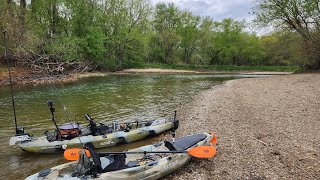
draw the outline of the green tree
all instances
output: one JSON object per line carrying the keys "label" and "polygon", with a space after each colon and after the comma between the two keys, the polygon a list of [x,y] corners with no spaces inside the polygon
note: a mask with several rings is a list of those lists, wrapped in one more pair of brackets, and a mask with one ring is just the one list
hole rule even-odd
{"label": "green tree", "polygon": [[217,56],[219,65],[233,65],[237,64],[237,60],[239,52],[240,52],[241,44],[241,40],[242,32],[245,26],[244,23],[245,22],[235,21],[231,19],[225,19],[220,22],[215,22],[214,29],[215,33],[214,42],[215,49],[219,52],[219,56]]}
{"label": "green tree", "polygon": [[302,53],[300,47],[301,42],[303,41],[301,37],[300,37],[296,34],[297,33],[280,31],[281,32],[274,32],[273,34],[265,36],[262,36],[260,41],[262,44],[265,51],[264,60],[264,64],[267,65],[303,65],[302,60],[303,60]]}
{"label": "green tree", "polygon": [[153,23],[153,27],[155,32],[153,37],[151,38],[152,42],[150,42],[153,48],[150,55],[158,61],[162,63],[172,63],[175,61],[177,53],[176,50],[178,47],[180,41],[181,41],[177,31],[181,23],[181,13],[178,9],[173,3],[168,4],[160,3],[156,5],[154,18]]}
{"label": "green tree", "polygon": [[180,37],[181,40],[180,47],[183,50],[182,57],[184,63],[189,64],[191,63],[192,57],[194,53],[197,49],[198,43],[201,37],[200,36],[199,29],[201,21],[201,17],[192,15],[192,13],[187,11],[183,11],[181,14],[181,22],[178,27],[178,33]]}
{"label": "green tree", "polygon": [[202,19],[202,20],[199,31],[199,36],[200,38],[198,46],[198,53],[196,54],[198,63],[201,64],[208,64],[212,65],[216,64],[216,60],[218,59],[218,55],[220,51],[216,49],[214,44],[215,42],[215,32],[213,31],[214,27],[214,22],[211,17],[206,17]]}
{"label": "green tree", "polygon": [[146,55],[145,51],[145,47],[147,43],[146,40],[149,27],[148,26],[148,17],[151,10],[149,2],[145,0],[111,0],[105,2],[103,20],[102,18],[103,26],[103,30],[107,38],[105,47],[106,46],[107,51],[106,56],[107,60],[107,64],[112,64],[116,69],[120,69],[127,65],[145,58]]}
{"label": "green tree", "polygon": [[307,56],[308,61],[304,64],[309,68],[320,68],[320,54],[318,50],[320,47],[319,39],[320,41],[320,15],[319,0],[260,0],[254,12],[256,16],[256,22],[262,25],[271,25],[280,27],[284,29],[289,29],[297,32],[304,40],[302,47],[305,47],[305,51]]}

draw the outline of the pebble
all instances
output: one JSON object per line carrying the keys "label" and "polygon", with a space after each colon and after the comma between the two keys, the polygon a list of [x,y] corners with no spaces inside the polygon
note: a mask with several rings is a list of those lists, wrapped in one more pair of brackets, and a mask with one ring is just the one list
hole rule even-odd
{"label": "pebble", "polygon": [[[241,79],[228,81],[222,85],[215,86],[208,90],[201,92],[191,101],[180,108],[178,115],[181,125],[177,132],[177,136],[182,136],[197,133],[214,131],[218,137],[217,153],[215,157],[209,160],[193,160],[183,168],[162,179],[182,179],[187,180],[202,179],[313,179],[320,176],[320,157],[313,154],[319,154],[320,144],[315,142],[319,142],[320,136],[320,111],[320,74],[295,74],[293,75],[276,76],[269,78]],[[308,159],[308,161],[298,161],[301,159]]]}

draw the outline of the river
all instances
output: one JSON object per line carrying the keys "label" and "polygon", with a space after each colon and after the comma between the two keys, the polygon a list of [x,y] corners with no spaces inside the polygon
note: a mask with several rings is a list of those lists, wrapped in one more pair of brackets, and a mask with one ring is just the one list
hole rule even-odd
{"label": "river", "polygon": [[[18,126],[23,126],[26,132],[35,135],[39,136],[43,135],[44,131],[55,127],[51,120],[51,114],[46,102],[50,99],[54,101],[56,109],[55,116],[58,124],[74,121],[83,124],[88,124],[83,114],[87,113],[98,122],[102,122],[128,120],[150,120],[165,117],[173,117],[174,110],[178,109],[181,105],[191,100],[194,95],[203,90],[210,88],[215,85],[234,78],[259,77],[258,76],[217,75],[151,74],[138,75],[108,75],[104,77],[94,77],[82,79],[78,82],[60,85],[24,86],[14,86],[16,110]],[[66,162],[62,154],[32,154],[24,152],[17,147],[8,145],[10,137],[14,136],[15,128],[13,116],[12,104],[10,94],[10,87],[0,87],[0,135],[1,139],[0,146],[0,179],[20,179],[44,169]],[[155,138],[151,138],[127,145],[115,147],[110,149],[117,151],[124,150],[152,143],[159,139]]]}

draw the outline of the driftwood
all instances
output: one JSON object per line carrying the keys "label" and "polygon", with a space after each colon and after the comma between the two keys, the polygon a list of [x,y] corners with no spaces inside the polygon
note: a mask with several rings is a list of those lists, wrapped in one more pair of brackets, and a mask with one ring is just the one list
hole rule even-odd
{"label": "driftwood", "polygon": [[90,64],[88,64],[81,62],[67,62],[55,60],[53,60],[49,57],[42,57],[34,60],[30,60],[25,63],[26,64],[30,65],[31,69],[36,73],[44,73],[48,72],[51,74],[64,74],[64,73],[67,69],[68,71],[70,70],[78,72],[86,72],[94,70],[96,67]]}
{"label": "driftwood", "polygon": [[44,73],[48,73],[52,75],[63,74],[69,71],[83,72],[87,72],[95,70],[98,67],[92,63],[84,62],[80,62],[74,61],[70,62],[62,61],[55,57],[51,55],[40,55],[35,53],[31,51],[26,50],[25,53],[20,54],[16,55],[9,55],[8,58],[11,62],[14,65],[18,65],[26,67],[26,66],[30,68],[34,74]]}

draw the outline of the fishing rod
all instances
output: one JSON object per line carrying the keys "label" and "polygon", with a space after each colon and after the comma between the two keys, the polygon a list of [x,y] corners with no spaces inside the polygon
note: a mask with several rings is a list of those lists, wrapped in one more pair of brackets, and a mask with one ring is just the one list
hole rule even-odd
{"label": "fishing rod", "polygon": [[8,52],[7,41],[7,31],[5,31],[7,30],[3,31],[4,41],[5,59],[7,63],[7,65],[9,76],[10,90],[12,102],[14,118],[15,126],[16,130],[16,134],[20,134],[20,131],[18,131],[17,121],[16,117],[16,113],[14,97],[13,86],[11,72],[11,64],[8,58],[8,57],[7,53],[8,54],[7,50]]}
{"label": "fishing rod", "polygon": [[[62,103],[61,98],[59,94],[56,92],[58,91],[55,85],[53,84],[55,83],[51,83],[51,86],[54,91],[55,94],[62,109],[63,109],[64,113],[66,116],[68,120],[69,122],[70,120],[69,113],[65,105]],[[49,70],[49,75],[52,75],[50,72]]]}

